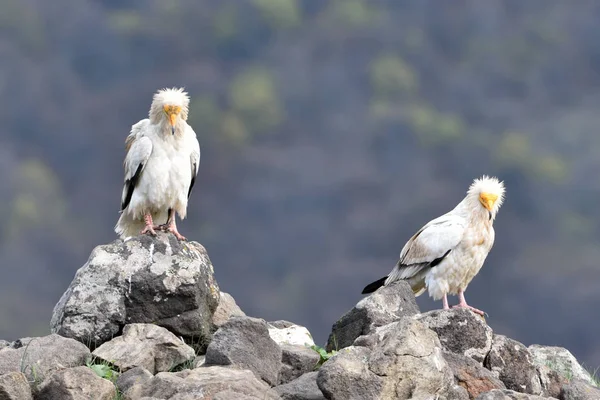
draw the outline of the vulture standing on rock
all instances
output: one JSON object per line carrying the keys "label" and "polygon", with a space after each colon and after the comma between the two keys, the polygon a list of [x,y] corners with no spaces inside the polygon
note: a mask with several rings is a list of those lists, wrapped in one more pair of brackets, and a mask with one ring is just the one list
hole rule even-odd
{"label": "vulture standing on rock", "polygon": [[450,212],[431,221],[418,231],[405,245],[401,252],[399,261],[389,275],[366,286],[362,293],[372,293],[380,287],[398,280],[406,280],[411,286],[416,296],[428,289],[429,295],[436,300],[443,299],[443,309],[449,309],[447,294],[458,295],[459,303],[456,307],[467,308],[483,316],[484,312],[468,305],[463,294],[473,278],[479,271],[493,245],[495,236],[493,224],[498,211],[504,200],[504,184],[494,177],[484,176],[480,179],[476,179],[470,187],[465,198]]}
{"label": "vulture standing on rock", "polygon": [[[176,211],[182,219],[186,217],[187,203],[197,175],[200,158],[200,147],[193,129],[187,124],[189,97],[182,89],[173,88],[160,90],[154,95],[148,118],[140,121],[131,127],[131,132],[126,140],[125,177],[121,203],[121,214],[114,230],[123,238],[140,234],[156,234],[155,230],[161,230],[173,233],[180,240],[185,240],[176,227],[175,215]],[[157,220],[163,224],[156,225]]]}

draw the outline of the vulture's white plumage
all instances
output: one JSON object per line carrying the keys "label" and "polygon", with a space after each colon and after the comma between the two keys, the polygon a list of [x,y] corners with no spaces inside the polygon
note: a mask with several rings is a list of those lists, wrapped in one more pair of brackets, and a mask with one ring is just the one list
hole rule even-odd
{"label": "vulture's white plumage", "polygon": [[154,234],[157,229],[172,232],[180,241],[185,239],[176,229],[175,212],[183,219],[186,215],[188,199],[195,181],[200,160],[200,147],[193,129],[187,124],[189,97],[182,89],[160,89],[154,96],[148,118],[140,121],[131,127],[131,132],[126,140],[126,155],[124,163],[125,178],[121,202],[121,215],[114,229],[122,238],[147,233]]}
{"label": "vulture's white plumage", "polygon": [[389,275],[366,286],[362,294],[370,293],[383,286],[398,280],[406,280],[411,286],[417,296],[428,290],[430,296],[437,300],[443,299],[444,310],[448,308],[447,294],[459,295],[459,307],[464,307],[483,315],[482,311],[468,305],[463,294],[473,278],[479,271],[493,245],[495,236],[493,224],[498,211],[504,200],[504,184],[494,177],[484,177],[476,179],[470,187],[465,198],[451,211],[429,222],[410,238],[401,251],[400,259]]}

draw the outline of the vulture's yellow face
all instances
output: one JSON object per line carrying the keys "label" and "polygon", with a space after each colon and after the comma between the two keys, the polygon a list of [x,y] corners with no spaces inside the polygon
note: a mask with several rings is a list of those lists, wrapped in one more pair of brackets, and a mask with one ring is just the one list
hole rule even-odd
{"label": "vulture's yellow face", "polygon": [[167,117],[172,128],[172,132],[174,135],[176,122],[178,117],[181,112],[181,108],[180,106],[170,105],[164,105],[163,108],[164,112]]}
{"label": "vulture's yellow face", "polygon": [[482,192],[479,196],[479,200],[483,207],[487,209],[487,210],[491,212],[494,208],[494,206],[499,197],[497,194],[493,193],[486,192]]}

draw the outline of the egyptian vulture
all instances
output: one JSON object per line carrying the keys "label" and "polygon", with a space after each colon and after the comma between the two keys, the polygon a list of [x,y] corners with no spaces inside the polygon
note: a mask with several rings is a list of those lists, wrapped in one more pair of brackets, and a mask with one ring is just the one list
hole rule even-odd
{"label": "egyptian vulture", "polygon": [[[187,203],[197,175],[200,158],[200,147],[194,131],[186,122],[188,115],[189,98],[182,88],[160,89],[153,97],[148,119],[144,119],[132,126],[131,132],[126,139],[126,154],[124,163],[125,175],[121,201],[121,214],[114,230],[123,238],[141,234],[156,234],[156,229],[173,233],[180,240],[186,240],[177,230],[175,212],[182,218],[186,217]],[[156,226],[157,220],[163,223]]]}
{"label": "egyptian vulture", "polygon": [[389,275],[366,286],[363,290],[363,294],[372,293],[380,287],[398,280],[406,280],[411,286],[416,296],[420,295],[427,289],[430,296],[436,300],[443,299],[443,309],[449,309],[447,294],[458,295],[459,303],[456,307],[467,308],[483,316],[484,312],[468,305],[464,295],[465,290],[473,278],[479,271],[493,245],[495,236],[493,223],[504,198],[504,184],[494,177],[483,176],[472,183],[465,198],[451,211],[429,222],[410,238],[402,250],[398,262]]}

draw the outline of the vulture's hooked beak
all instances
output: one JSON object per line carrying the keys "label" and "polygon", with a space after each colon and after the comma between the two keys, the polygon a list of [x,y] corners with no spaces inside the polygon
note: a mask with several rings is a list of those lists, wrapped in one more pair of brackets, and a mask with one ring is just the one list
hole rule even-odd
{"label": "vulture's hooked beak", "polygon": [[171,127],[172,134],[174,135],[175,133],[175,128],[177,115],[173,113],[174,114],[169,114],[169,119]]}

